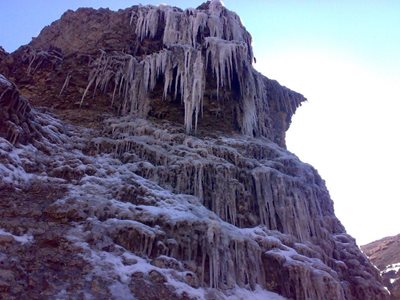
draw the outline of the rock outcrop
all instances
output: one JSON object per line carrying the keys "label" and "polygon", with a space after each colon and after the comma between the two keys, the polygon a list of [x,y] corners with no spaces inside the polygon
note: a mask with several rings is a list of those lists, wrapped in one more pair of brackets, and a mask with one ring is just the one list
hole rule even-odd
{"label": "rock outcrop", "polygon": [[30,43],[11,54],[0,52],[0,161],[0,264],[0,296],[7,298],[91,298],[144,299],[283,299],[389,299],[378,273],[335,217],[331,199],[323,181],[315,170],[285,149],[285,135],[295,111],[305,98],[256,72],[252,66],[251,36],[242,25],[238,16],[214,0],[203,4],[196,9],[183,10],[167,6],[136,6],[120,11],[85,9],[67,12]]}
{"label": "rock outcrop", "polygon": [[387,237],[373,242],[363,246],[361,246],[362,251],[366,254],[373,264],[380,270],[385,286],[387,286],[390,291],[392,295],[393,299],[400,299],[400,234],[395,236]]}
{"label": "rock outcrop", "polygon": [[7,140],[12,144],[22,144],[35,143],[38,139],[42,139],[44,137],[57,140],[57,135],[53,136],[42,126],[44,125],[43,120],[47,117],[32,109],[27,99],[21,96],[15,84],[10,81],[0,73],[0,107],[2,108],[0,112],[0,136]]}

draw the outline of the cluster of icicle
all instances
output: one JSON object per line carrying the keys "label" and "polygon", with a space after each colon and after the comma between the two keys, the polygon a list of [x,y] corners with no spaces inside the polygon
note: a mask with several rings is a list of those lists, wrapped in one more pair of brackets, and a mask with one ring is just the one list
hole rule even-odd
{"label": "cluster of icicle", "polygon": [[[216,84],[217,100],[222,101],[220,90],[232,90],[234,80],[242,110],[238,123],[243,134],[267,137],[270,133],[270,127],[265,78],[253,69],[252,64],[253,56],[251,46],[251,36],[242,25],[238,16],[223,7],[219,1],[210,1],[206,9],[188,9],[184,11],[167,6],[148,6],[133,8],[130,22],[134,28],[139,44],[146,39],[159,39],[161,30],[162,50],[140,57],[120,52],[109,53],[103,52],[98,59],[94,61],[87,88],[82,98],[82,102],[93,86],[95,93],[98,88],[103,94],[112,90],[112,104],[116,98],[120,100],[120,111],[122,115],[133,114],[145,117],[149,111],[150,99],[149,93],[155,89],[157,83],[163,79],[163,99],[169,101],[180,99],[184,106],[186,133],[196,131],[199,117],[202,113],[203,101],[206,90],[211,87],[207,80],[212,76]],[[294,101],[289,105],[292,113],[297,108],[298,103]]]}
{"label": "cluster of icicle", "polygon": [[22,58],[23,62],[28,63],[27,74],[30,75],[34,74],[37,70],[47,62],[53,65],[62,61],[62,55],[57,50],[53,49],[47,51],[41,50],[37,50],[29,46],[25,46],[23,52]]}

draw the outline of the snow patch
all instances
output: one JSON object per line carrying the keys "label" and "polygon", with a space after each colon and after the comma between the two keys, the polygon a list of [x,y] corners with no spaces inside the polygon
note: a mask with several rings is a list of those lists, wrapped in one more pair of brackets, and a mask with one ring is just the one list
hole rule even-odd
{"label": "snow patch", "polygon": [[33,242],[33,236],[28,234],[27,234],[20,236],[13,235],[13,234],[8,232],[3,229],[0,228],[0,235],[6,236],[10,236],[16,241],[22,244],[25,244]]}
{"label": "snow patch", "polygon": [[259,286],[257,285],[255,290],[253,291],[248,290],[241,288],[238,287],[228,293],[231,293],[231,295],[227,296],[226,300],[250,300],[248,299],[255,300],[284,300],[288,299],[277,294],[263,289]]}
{"label": "snow patch", "polygon": [[399,272],[400,268],[400,262],[398,263],[396,263],[388,265],[386,267],[382,272],[382,274],[385,273],[392,271],[397,272]]}

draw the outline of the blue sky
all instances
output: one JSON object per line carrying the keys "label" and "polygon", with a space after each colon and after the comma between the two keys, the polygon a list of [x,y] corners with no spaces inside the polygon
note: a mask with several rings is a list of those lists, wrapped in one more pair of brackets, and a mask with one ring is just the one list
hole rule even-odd
{"label": "blue sky", "polygon": [[[261,50],[273,51],[277,48],[296,46],[313,47],[331,47],[375,60],[376,63],[390,63],[390,56],[396,56],[400,46],[400,1],[337,1],[261,0],[244,1],[240,0],[225,0],[225,5],[239,14],[247,27],[254,37],[256,47],[260,45]],[[56,1],[40,0],[31,1],[27,0],[15,0],[1,2],[0,21],[0,44],[10,51],[23,44],[29,42],[31,37],[37,35],[41,28],[60,17],[63,12],[68,9],[75,9],[82,6],[97,7],[109,7],[113,9],[125,8],[138,3],[147,4],[158,4],[162,2],[184,8],[198,6],[201,1],[183,0],[140,1],[108,0],[60,0]]]}
{"label": "blue sky", "polygon": [[[400,105],[400,1],[312,0],[254,0],[250,1],[234,0],[224,0],[226,7],[237,12],[253,38],[254,51],[257,61],[255,67],[265,75],[305,95],[309,100],[296,114],[288,134],[288,148],[303,160],[314,165],[325,179],[335,204],[336,213],[351,234],[362,244],[384,236],[400,233],[398,178],[397,170],[400,170],[400,148],[396,139],[400,126],[398,114]],[[137,4],[155,4],[164,3],[184,8],[198,6],[202,1],[182,0],[138,1],[40,0],[2,1],[0,13],[0,45],[10,52],[28,42],[46,25],[59,18],[65,10],[83,6],[96,7],[124,8]]]}

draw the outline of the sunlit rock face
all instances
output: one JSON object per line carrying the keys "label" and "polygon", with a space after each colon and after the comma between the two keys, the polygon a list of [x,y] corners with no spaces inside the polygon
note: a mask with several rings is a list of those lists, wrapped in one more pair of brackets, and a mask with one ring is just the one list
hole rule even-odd
{"label": "sunlit rock face", "polygon": [[[0,294],[4,298],[39,297],[62,298],[177,299],[388,299],[378,274],[334,215],[333,204],[323,181],[314,169],[286,150],[284,137],[292,116],[305,97],[254,71],[250,35],[242,25],[238,16],[224,7],[219,1],[210,1],[195,9],[183,10],[167,6],[136,6],[120,11],[85,9],[66,12],[61,19],[48,26],[31,43],[4,57],[0,62],[0,124],[10,124],[0,129],[0,260],[5,271],[0,273]],[[46,107],[35,111],[34,106]]]}

